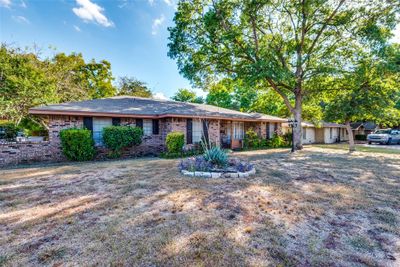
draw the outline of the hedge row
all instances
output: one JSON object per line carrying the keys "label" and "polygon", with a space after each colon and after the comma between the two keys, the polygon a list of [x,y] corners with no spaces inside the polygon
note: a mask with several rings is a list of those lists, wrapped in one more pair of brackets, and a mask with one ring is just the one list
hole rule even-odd
{"label": "hedge row", "polygon": [[[64,129],[60,131],[60,136],[63,154],[70,160],[77,161],[85,161],[93,159],[95,152],[94,142],[92,137],[92,133],[90,130],[79,128],[70,128],[68,129]],[[123,148],[134,145],[138,145],[142,142],[143,131],[140,127],[118,126],[111,126],[103,128],[103,141],[106,147],[111,150],[109,156],[114,158],[120,156]]]}

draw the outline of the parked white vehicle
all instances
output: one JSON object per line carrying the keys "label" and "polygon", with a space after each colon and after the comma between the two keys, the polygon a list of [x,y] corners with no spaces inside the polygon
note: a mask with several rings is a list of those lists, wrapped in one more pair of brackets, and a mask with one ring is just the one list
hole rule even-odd
{"label": "parked white vehicle", "polygon": [[367,138],[368,144],[374,143],[387,144],[400,144],[400,130],[384,129],[380,129],[382,130],[378,130],[373,133],[368,135]]}

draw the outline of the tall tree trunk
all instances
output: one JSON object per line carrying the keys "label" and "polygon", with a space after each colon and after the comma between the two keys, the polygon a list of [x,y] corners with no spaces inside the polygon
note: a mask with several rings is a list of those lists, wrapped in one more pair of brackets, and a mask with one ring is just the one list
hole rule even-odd
{"label": "tall tree trunk", "polygon": [[293,109],[293,112],[294,118],[297,122],[294,128],[293,129],[293,138],[294,146],[295,150],[300,150],[303,148],[302,141],[302,129],[301,125],[302,119],[301,112],[302,114],[301,107],[299,108],[297,108]]}
{"label": "tall tree trunk", "polygon": [[302,119],[302,98],[301,93],[297,93],[299,94],[296,94],[295,105],[294,109],[292,111],[294,118],[297,122],[296,125],[297,126],[293,128],[293,138],[295,150],[300,150],[303,148],[302,141],[302,125],[301,127]]}
{"label": "tall tree trunk", "polygon": [[351,128],[350,123],[351,122],[347,121],[345,122],[347,133],[348,131],[349,141],[349,152],[352,152],[356,150],[355,146],[353,133]]}

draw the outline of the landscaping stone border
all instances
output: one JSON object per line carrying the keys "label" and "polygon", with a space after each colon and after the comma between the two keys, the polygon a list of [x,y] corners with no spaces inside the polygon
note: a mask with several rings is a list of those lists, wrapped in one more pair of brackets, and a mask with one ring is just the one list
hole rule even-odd
{"label": "landscaping stone border", "polygon": [[184,175],[189,176],[201,177],[212,178],[239,178],[248,177],[255,174],[256,172],[255,168],[253,167],[254,168],[249,171],[245,172],[206,172],[196,171],[192,172],[192,171],[183,170],[180,172]]}

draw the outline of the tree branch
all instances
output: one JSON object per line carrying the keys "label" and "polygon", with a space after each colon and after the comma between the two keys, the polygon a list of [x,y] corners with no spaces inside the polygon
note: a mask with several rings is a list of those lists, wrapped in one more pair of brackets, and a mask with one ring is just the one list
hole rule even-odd
{"label": "tree branch", "polygon": [[254,40],[255,44],[255,54],[256,60],[258,60],[258,56],[259,46],[257,34],[256,29],[256,24],[253,16],[251,14],[251,20],[253,35]]}
{"label": "tree branch", "polygon": [[271,86],[283,99],[285,104],[289,110],[293,113],[294,109],[285,93],[282,92],[272,79],[268,78],[266,78],[266,79]]}
{"label": "tree branch", "polygon": [[341,0],[336,8],[327,19],[323,24],[323,25],[319,31],[310,48],[307,54],[310,55],[314,48],[318,40],[329,23],[336,14],[341,6],[342,6],[345,1],[346,0]]}
{"label": "tree branch", "polygon": [[296,44],[298,41],[298,35],[296,26],[293,19],[292,15],[289,10],[285,7],[284,8],[285,12],[288,14],[292,25],[295,38]]}

